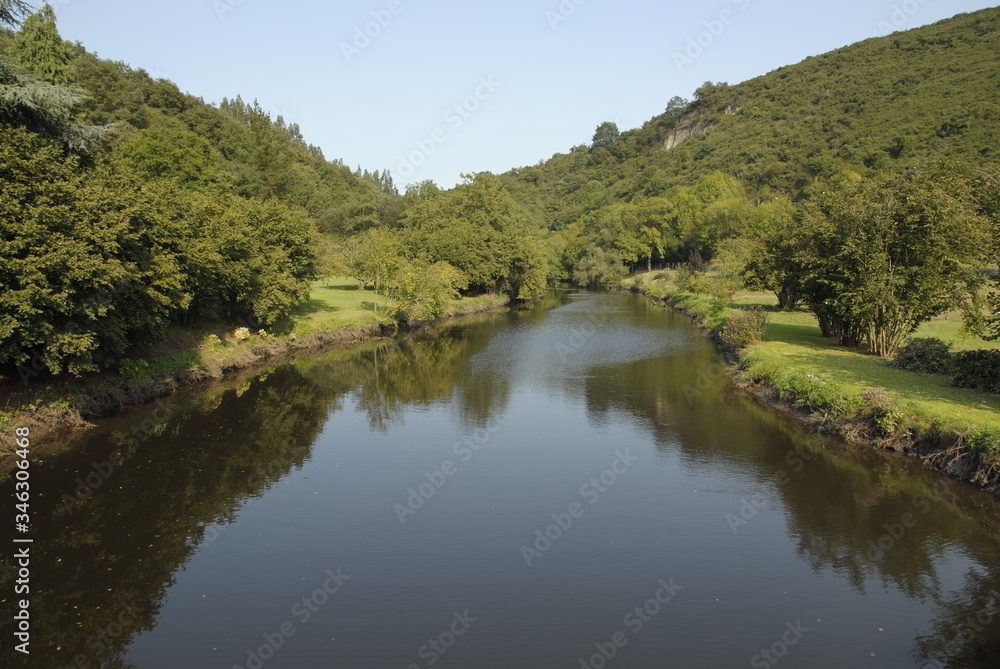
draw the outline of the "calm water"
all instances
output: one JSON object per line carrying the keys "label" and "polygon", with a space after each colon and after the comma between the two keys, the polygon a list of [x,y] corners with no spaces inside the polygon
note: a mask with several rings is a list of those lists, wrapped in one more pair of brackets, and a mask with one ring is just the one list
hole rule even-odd
{"label": "calm water", "polygon": [[[996,667],[1000,660],[1000,510],[992,498],[942,479],[905,459],[820,439],[734,388],[722,373],[717,352],[682,317],[633,296],[561,293],[539,308],[314,356],[193,391],[104,422],[65,452],[33,467],[32,652],[29,663],[11,651],[12,573],[4,571],[3,666],[179,668],[415,668],[914,667]],[[1,543],[9,566],[10,530]]]}

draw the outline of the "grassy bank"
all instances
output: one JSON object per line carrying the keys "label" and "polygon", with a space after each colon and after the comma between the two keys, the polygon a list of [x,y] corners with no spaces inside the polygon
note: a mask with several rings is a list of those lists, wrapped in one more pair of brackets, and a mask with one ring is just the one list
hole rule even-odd
{"label": "grassy bank", "polygon": [[[63,428],[85,427],[89,418],[107,415],[125,406],[142,404],[164,396],[185,385],[222,376],[230,371],[252,367],[267,359],[325,346],[351,344],[394,333],[401,327],[418,324],[398,323],[384,311],[375,314],[373,293],[360,287],[356,281],[344,278],[319,280],[313,284],[310,298],[297,308],[289,322],[271,332],[214,324],[196,330],[176,328],[155,348],[136,351],[113,370],[79,379],[52,378],[42,367],[25,366],[14,376],[0,379],[0,470],[14,446],[13,427],[29,427],[36,445]],[[501,309],[507,305],[507,298],[492,295],[455,299],[444,318],[452,318]]]}
{"label": "grassy bank", "polygon": [[[951,474],[996,489],[1000,464],[1000,395],[953,387],[950,376],[907,371],[890,367],[889,361],[855,349],[840,346],[836,340],[822,337],[814,315],[803,311],[781,312],[772,293],[736,293],[723,305],[708,295],[681,291],[675,283],[676,272],[642,274],[625,281],[625,285],[666,301],[683,310],[717,334],[737,310],[756,306],[768,310],[768,323],[762,340],[736,352],[740,378],[771,399],[810,414],[812,420],[853,441],[865,441],[914,453]],[[914,336],[939,338],[952,344],[954,351],[996,346],[963,332],[959,315],[949,314],[922,325]]]}

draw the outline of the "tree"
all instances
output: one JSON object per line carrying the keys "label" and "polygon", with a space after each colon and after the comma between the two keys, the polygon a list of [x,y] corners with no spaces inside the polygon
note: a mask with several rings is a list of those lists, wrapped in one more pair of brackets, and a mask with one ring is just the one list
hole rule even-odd
{"label": "tree", "polygon": [[119,149],[118,153],[129,167],[146,180],[157,178],[172,178],[183,184],[202,187],[218,182],[221,177],[219,166],[223,160],[221,154],[206,140],[192,133],[174,129],[167,130],[156,128],[142,131]]}
{"label": "tree", "polygon": [[920,323],[957,306],[968,305],[985,280],[983,249],[988,244],[987,225],[975,208],[967,182],[949,168],[939,168],[905,176],[881,175],[865,180],[842,180],[834,183],[809,206],[801,223],[808,236],[799,257],[805,278],[803,290],[828,333],[839,335],[844,344],[865,343],[872,354],[891,356]]}
{"label": "tree", "polygon": [[[29,18],[15,40],[14,56],[29,67],[38,66],[42,77],[51,79],[41,82],[34,74],[19,67],[4,54],[0,54],[0,123],[24,127],[58,141],[66,148],[79,154],[89,154],[97,149],[110,127],[80,125],[72,122],[72,109],[86,98],[82,90],[52,83],[66,80],[69,48],[55,30],[54,15],[48,5],[42,12]],[[5,0],[0,6],[0,22],[15,24],[18,17],[25,14],[26,5],[20,2]]]}
{"label": "tree", "polygon": [[690,103],[688,100],[679,96],[674,96],[669,101],[665,111],[667,120],[676,125],[685,110],[686,110]]}
{"label": "tree", "polygon": [[0,23],[12,27],[16,27],[21,17],[27,16],[30,12],[30,6],[21,0],[0,0]]}
{"label": "tree", "polygon": [[439,318],[446,313],[452,301],[460,296],[459,291],[467,286],[468,280],[460,271],[443,261],[431,264],[420,260],[407,260],[402,262],[386,282],[386,295],[402,317],[424,320]]}
{"label": "tree", "polygon": [[364,284],[372,284],[374,293],[373,308],[378,313],[378,295],[380,289],[399,267],[401,247],[398,237],[392,232],[384,228],[371,228],[351,239],[348,249],[348,265],[353,276]]}
{"label": "tree", "polygon": [[417,197],[410,202],[403,224],[402,236],[409,253],[431,263],[445,261],[461,271],[468,279],[470,290],[481,292],[502,292],[514,299],[534,297],[544,291],[547,265],[545,253],[526,225],[524,214],[500,181],[493,174],[481,173],[474,175],[464,175],[467,181],[449,192]]}
{"label": "tree", "polygon": [[753,289],[764,289],[773,291],[782,309],[793,310],[803,297],[803,274],[799,254],[801,248],[805,243],[800,221],[793,204],[786,198],[776,198],[759,204],[754,213],[754,220],[748,240],[753,246],[743,272],[744,284]]}
{"label": "tree", "polygon": [[56,85],[66,85],[70,83],[69,72],[74,55],[72,45],[61,38],[56,28],[55,14],[51,6],[47,4],[41,10],[26,19],[15,37],[12,52],[18,64],[31,71],[41,80]]}
{"label": "tree", "polygon": [[604,122],[598,126],[593,137],[591,149],[595,150],[602,147],[608,149],[614,145],[620,139],[620,133],[617,125],[613,122]]}
{"label": "tree", "polygon": [[615,251],[607,251],[595,245],[591,245],[580,258],[573,272],[573,279],[579,285],[594,287],[613,285],[622,279],[625,275],[625,268],[622,264],[620,257]]}

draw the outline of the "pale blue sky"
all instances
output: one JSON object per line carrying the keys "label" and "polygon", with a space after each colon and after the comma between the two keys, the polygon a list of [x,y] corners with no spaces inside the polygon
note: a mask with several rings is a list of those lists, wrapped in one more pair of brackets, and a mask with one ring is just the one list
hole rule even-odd
{"label": "pale blue sky", "polygon": [[[802,59],[887,32],[890,27],[912,28],[994,4],[975,0],[845,0],[815,3],[787,0],[709,0],[701,3],[640,0],[508,0],[486,3],[452,0],[358,0],[350,2],[299,0],[54,0],[62,37],[79,42],[102,57],[124,62],[175,82],[181,89],[213,103],[238,94],[299,125],[307,141],[322,148],[326,157],[371,170],[389,168],[399,186],[430,178],[446,188],[460,181],[460,172],[497,171],[533,164],[576,145],[589,143],[597,124],[615,120],[622,130],[633,128],[662,112],[672,95],[688,98],[706,80],[737,83]],[[374,37],[345,54],[365,26]],[[679,64],[677,54],[696,56]],[[694,39],[703,45],[686,53]]]}

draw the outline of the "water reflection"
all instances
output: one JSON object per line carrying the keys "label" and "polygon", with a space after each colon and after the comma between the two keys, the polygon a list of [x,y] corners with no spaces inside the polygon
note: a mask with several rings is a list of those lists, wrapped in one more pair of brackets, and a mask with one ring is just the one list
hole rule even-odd
{"label": "water reflection", "polygon": [[[306,468],[328,421],[347,406],[363,413],[372,432],[385,434],[406,429],[404,416],[417,412],[448,412],[465,431],[486,428],[492,419],[508,411],[517,394],[535,386],[568,404],[579,404],[595,430],[625,422],[647,435],[662,459],[676,458],[684,469],[732,472],[727,485],[740,491],[750,508],[732,507],[728,527],[720,516],[720,527],[739,536],[759,508],[780,509],[797,556],[817,574],[832,573],[860,598],[884,589],[897,590],[914,603],[934,605],[933,624],[913,640],[913,666],[932,659],[944,666],[989,666],[1000,638],[998,505],[980,493],[945,481],[902,457],[858,449],[808,433],[786,417],[736,389],[719,370],[719,357],[680,316],[630,296],[577,298],[563,290],[540,308],[447,325],[398,338],[312,356],[172,398],[167,402],[111,421],[33,470],[32,658],[20,666],[125,666],[125,650],[138,634],[153,629],[179,570],[277,482]],[[3,605],[10,606],[11,555],[5,554]],[[5,615],[0,632],[12,639],[12,621]],[[111,454],[118,450],[125,461],[108,469]]]}

